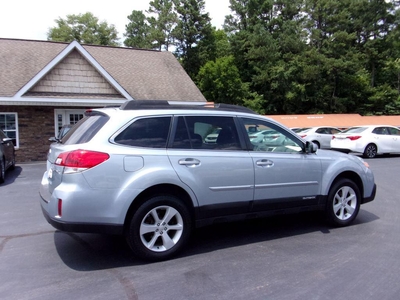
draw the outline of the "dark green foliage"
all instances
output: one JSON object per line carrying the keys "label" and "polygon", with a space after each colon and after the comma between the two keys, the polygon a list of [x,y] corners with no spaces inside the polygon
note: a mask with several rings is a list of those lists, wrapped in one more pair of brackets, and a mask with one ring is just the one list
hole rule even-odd
{"label": "dark green foliage", "polygon": [[127,38],[124,41],[124,45],[128,47],[140,48],[147,49],[151,49],[153,45],[152,46],[152,41],[150,37],[150,26],[148,22],[146,17],[142,11],[134,11],[127,17],[130,21],[126,27],[126,31],[123,35]]}
{"label": "dark green foliage", "polygon": [[[230,0],[231,14],[225,17],[224,30],[217,30],[211,26],[209,14],[205,11],[205,0],[152,0],[146,13],[135,11],[131,12],[125,34],[124,46],[151,49],[173,51],[180,63],[209,101],[242,104],[262,113],[273,114],[339,113],[382,114],[400,114],[400,1],[370,0]],[[48,39],[112,45],[116,43],[116,30],[88,13],[57,20],[58,27],[50,30]]]}
{"label": "dark green foliage", "polygon": [[400,15],[397,1],[371,0],[230,0],[232,14],[226,17],[224,28],[228,35],[233,55],[242,80],[249,83],[250,91],[263,95],[265,112],[271,114],[328,113],[337,113],[388,114],[399,113],[400,71],[400,31],[399,27]]}
{"label": "dark green foliage", "polygon": [[101,45],[118,46],[118,33],[114,25],[108,25],[106,21],[99,22],[98,18],[88,11],[87,13],[75,15],[67,15],[66,19],[59,18],[55,21],[58,26],[50,28],[47,34],[48,40],[53,41],[69,42],[76,41],[80,43],[88,44]]}

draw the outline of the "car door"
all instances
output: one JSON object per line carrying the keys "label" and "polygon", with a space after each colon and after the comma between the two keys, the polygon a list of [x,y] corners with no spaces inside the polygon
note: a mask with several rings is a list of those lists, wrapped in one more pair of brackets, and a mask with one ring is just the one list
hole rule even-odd
{"label": "car door", "polygon": [[319,128],[315,131],[316,137],[316,138],[320,143],[320,148],[329,148],[330,146],[330,142],[331,138],[330,131],[328,128],[322,127],[320,128]]}
{"label": "car door", "polygon": [[255,126],[261,130],[273,129],[281,133],[285,138],[281,145],[277,146],[251,144],[250,140],[247,142],[250,144],[249,151],[254,166],[255,180],[253,211],[257,211],[272,210],[313,205],[317,204],[319,199],[321,178],[321,163],[316,153],[308,154],[303,151],[304,146],[301,140],[294,134],[272,123],[260,119],[242,118],[243,124],[246,128],[250,126]]}
{"label": "car door", "polygon": [[391,144],[391,148],[390,153],[400,153],[400,131],[398,128],[392,127],[387,127],[387,129],[390,134],[392,140]]}
{"label": "car door", "polygon": [[[192,189],[197,198],[199,209],[199,218],[205,218],[244,213],[248,212],[250,204],[253,199],[254,181],[254,174],[252,158],[244,148],[243,139],[241,142],[238,134],[236,123],[233,117],[219,116],[175,116],[174,131],[171,143],[167,150],[170,161],[181,181]],[[206,143],[205,138],[217,128],[221,128],[214,143]]]}
{"label": "car door", "polygon": [[330,148],[330,144],[333,135],[340,132],[340,130],[336,128],[332,127],[325,127],[324,130],[324,134],[322,134],[322,139],[321,148],[325,148],[328,149]]}
{"label": "car door", "polygon": [[392,152],[392,144],[393,140],[392,137],[388,131],[387,127],[383,126],[377,126],[379,127],[375,127],[372,131],[373,137],[374,135],[374,140],[377,145],[379,154],[380,153],[388,153]]}

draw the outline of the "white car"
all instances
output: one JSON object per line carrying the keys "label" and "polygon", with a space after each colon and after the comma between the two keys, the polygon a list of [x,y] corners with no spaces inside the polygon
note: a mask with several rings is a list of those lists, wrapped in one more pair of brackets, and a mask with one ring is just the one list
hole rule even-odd
{"label": "white car", "polygon": [[341,132],[341,130],[335,127],[325,126],[322,126],[318,127],[313,127],[303,128],[299,131],[295,131],[297,134],[305,140],[308,141],[315,143],[318,147],[319,148],[323,148],[328,149],[332,146],[331,145],[332,136],[337,133]]}
{"label": "white car", "polygon": [[283,144],[285,140],[285,136],[277,131],[276,130],[268,129],[269,130],[264,130],[257,132],[249,133],[249,138],[252,144],[256,145],[257,144],[263,143],[272,146],[282,145]]}
{"label": "white car", "polygon": [[214,144],[216,143],[218,136],[221,130],[221,128],[218,128],[214,130],[213,129],[212,133],[208,134],[205,138],[205,140],[204,138],[205,143]]}
{"label": "white car", "polygon": [[370,125],[366,126],[360,126],[352,127],[344,131],[333,136],[331,142],[331,149],[336,150],[349,153],[349,152],[362,153],[364,157],[373,158],[378,154],[400,153],[400,131],[397,127],[388,125]]}

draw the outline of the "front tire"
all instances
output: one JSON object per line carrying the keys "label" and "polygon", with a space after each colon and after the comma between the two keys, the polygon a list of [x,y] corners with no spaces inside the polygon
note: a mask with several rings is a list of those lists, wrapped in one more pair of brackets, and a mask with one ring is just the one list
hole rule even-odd
{"label": "front tire", "polygon": [[153,261],[159,261],[171,258],[174,255],[181,250],[188,240],[191,232],[191,218],[188,210],[184,204],[176,197],[167,195],[153,197],[145,201],[137,210],[132,217],[127,235],[127,240],[130,247],[137,256],[143,259]]}
{"label": "front tire", "polygon": [[371,143],[372,144],[368,144],[365,149],[363,155],[366,158],[375,158],[377,154],[377,147],[376,145]]}
{"label": "front tire", "polygon": [[313,141],[314,144],[316,144],[318,149],[322,148],[321,147],[319,142],[317,141]]}
{"label": "front tire", "polygon": [[361,198],[359,189],[356,184],[352,181],[348,179],[341,179],[336,182],[332,186],[328,196],[328,200],[327,205],[326,212],[328,220],[331,224],[335,226],[340,227],[346,226],[352,223],[356,217],[359,211]]}

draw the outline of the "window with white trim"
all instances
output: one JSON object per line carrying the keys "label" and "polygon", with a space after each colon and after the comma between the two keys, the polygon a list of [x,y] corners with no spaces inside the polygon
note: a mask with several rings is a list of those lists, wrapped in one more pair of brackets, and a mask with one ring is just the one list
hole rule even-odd
{"label": "window with white trim", "polygon": [[57,136],[60,130],[63,125],[72,124],[76,124],[79,120],[83,118],[85,110],[76,109],[70,110],[60,109],[56,109],[55,112],[55,136]]}
{"label": "window with white trim", "polygon": [[0,128],[7,136],[8,137],[13,139],[14,146],[17,148],[19,147],[18,123],[18,117],[17,113],[5,112],[0,112]]}

